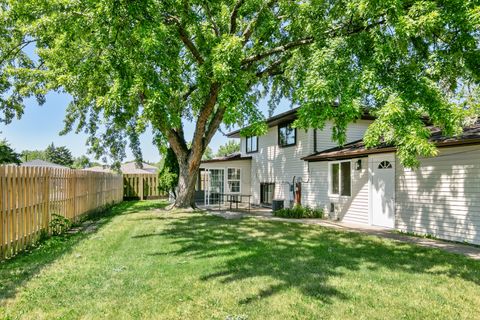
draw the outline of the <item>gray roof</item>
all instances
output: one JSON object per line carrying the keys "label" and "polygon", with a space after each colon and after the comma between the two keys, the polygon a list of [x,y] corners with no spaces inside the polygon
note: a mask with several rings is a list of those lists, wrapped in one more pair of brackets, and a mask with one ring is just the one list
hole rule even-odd
{"label": "gray roof", "polygon": [[229,161],[246,160],[250,160],[253,158],[250,156],[241,157],[241,153],[234,153],[223,157],[217,157],[207,160],[202,160],[201,163],[208,163],[225,161]]}
{"label": "gray roof", "polygon": [[[376,147],[372,148],[367,148],[362,140],[358,140],[346,144],[318,152],[302,158],[302,160],[309,161],[328,161],[346,159],[365,156],[376,153],[384,153],[396,151],[396,147],[383,143]],[[444,136],[439,128],[434,127],[430,127],[431,135],[429,140],[438,147],[460,146],[469,145],[480,144],[480,120],[470,126],[465,127],[462,134],[452,137]]]}
{"label": "gray roof", "polygon": [[[299,106],[290,110],[276,115],[266,119],[266,123],[269,127],[273,127],[279,124],[291,121],[297,119],[297,111],[299,110]],[[376,118],[369,114],[367,110],[365,110],[362,114],[360,118],[360,119],[365,120],[373,120]],[[240,138],[240,133],[241,129],[239,129],[234,131],[227,133],[227,137],[232,138]]]}
{"label": "gray roof", "polygon": [[44,160],[36,159],[34,160],[28,161],[21,164],[21,166],[28,167],[45,167],[54,168],[71,169],[68,167],[60,165],[50,162]]}
{"label": "gray roof", "polygon": [[[135,162],[128,162],[120,165],[120,171],[124,174],[157,174],[158,169],[154,166],[150,165],[146,163],[141,163],[143,164],[143,168],[138,168]],[[87,171],[102,172],[114,172],[109,166],[105,165],[103,166],[97,166],[89,168],[83,169]]]}

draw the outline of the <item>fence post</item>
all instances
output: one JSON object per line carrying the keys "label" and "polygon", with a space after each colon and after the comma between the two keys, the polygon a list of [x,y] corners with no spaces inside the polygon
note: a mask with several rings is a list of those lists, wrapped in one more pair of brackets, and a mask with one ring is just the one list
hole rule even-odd
{"label": "fence post", "polygon": [[140,200],[144,200],[144,179],[143,175],[139,175],[139,186]]}
{"label": "fence post", "polygon": [[44,208],[43,221],[43,227],[47,233],[48,231],[49,218],[50,208],[50,170],[52,169],[47,168],[42,170],[44,174],[44,184],[45,182],[44,189],[44,198],[45,204]]}

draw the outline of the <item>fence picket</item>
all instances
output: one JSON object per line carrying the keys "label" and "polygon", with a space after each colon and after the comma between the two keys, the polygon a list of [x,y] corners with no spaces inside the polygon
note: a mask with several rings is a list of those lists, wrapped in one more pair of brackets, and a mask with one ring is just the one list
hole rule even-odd
{"label": "fence picket", "polygon": [[89,172],[77,170],[37,167],[19,167],[7,165],[0,167],[0,260],[10,257],[23,250],[36,241],[42,231],[48,232],[49,225],[52,213],[56,213],[75,221],[84,214],[109,204],[122,201],[124,192],[122,176],[108,173]]}
{"label": "fence picket", "polygon": [[145,199],[157,198],[162,197],[166,197],[167,194],[159,191],[158,174],[124,174],[123,177],[124,186],[123,187],[123,197],[126,199],[132,198]]}

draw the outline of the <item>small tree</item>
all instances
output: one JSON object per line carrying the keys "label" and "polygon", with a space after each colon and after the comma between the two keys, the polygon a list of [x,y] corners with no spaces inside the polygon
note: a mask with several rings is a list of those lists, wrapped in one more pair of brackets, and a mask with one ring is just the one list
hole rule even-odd
{"label": "small tree", "polygon": [[176,193],[176,189],[178,184],[179,172],[179,167],[177,159],[175,154],[173,150],[169,148],[166,153],[163,165],[159,173],[159,190],[162,192],[171,192],[176,199],[177,194]]}
{"label": "small tree", "polygon": [[73,158],[69,149],[64,146],[59,147],[55,147],[53,143],[49,145],[45,151],[45,160],[56,164],[65,166],[70,167],[72,166],[74,162]]}
{"label": "small tree", "polygon": [[87,156],[83,155],[82,156],[75,158],[74,162],[73,163],[72,168],[79,169],[83,169],[88,168],[92,166],[92,164],[90,160]]}
{"label": "small tree", "polygon": [[21,162],[20,155],[13,150],[7,142],[6,140],[0,140],[0,164],[15,164],[19,165]]}
{"label": "small tree", "polygon": [[223,157],[240,151],[240,143],[236,141],[232,140],[230,140],[225,144],[220,146],[217,153],[217,157]]}
{"label": "small tree", "polygon": [[202,160],[208,160],[212,159],[214,155],[213,154],[213,150],[208,146],[207,146],[204,153],[202,157]]}
{"label": "small tree", "polygon": [[21,152],[21,158],[23,162],[25,162],[37,159],[44,160],[45,160],[45,152],[41,150],[25,150]]}

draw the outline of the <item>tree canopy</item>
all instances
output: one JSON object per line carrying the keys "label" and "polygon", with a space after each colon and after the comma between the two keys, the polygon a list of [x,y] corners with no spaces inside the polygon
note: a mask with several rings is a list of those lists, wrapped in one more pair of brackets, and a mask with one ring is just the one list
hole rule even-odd
{"label": "tree canopy", "polygon": [[[250,0],[41,1],[27,0],[1,0],[0,95],[1,121],[7,123],[23,113],[23,98],[34,95],[41,103],[49,90],[59,90],[71,94],[74,100],[68,107],[64,131],[84,131],[89,134],[88,144],[97,155],[105,154],[118,159],[124,158],[127,141],[135,154],[140,159],[139,135],[149,127],[153,130],[156,144],[164,151],[168,144],[174,150],[180,165],[179,188],[193,193],[191,176],[196,174],[203,153],[220,125],[246,127],[241,134],[263,134],[267,128],[258,106],[259,100],[268,96],[271,113],[282,97],[301,107],[295,125],[301,128],[323,128],[327,119],[334,122],[332,137],[340,143],[345,143],[346,124],[359,118],[365,109],[377,118],[366,134],[365,140],[369,148],[383,142],[398,146],[397,154],[404,165],[414,166],[418,155],[429,156],[436,154],[436,148],[428,142],[428,124],[440,127],[446,135],[458,134],[468,117],[478,115],[480,68],[480,7],[477,0],[442,0],[438,1],[398,0],[389,1],[347,0],[332,1]],[[195,123],[191,149],[187,146],[183,126],[185,119]],[[32,43],[37,47],[38,60],[28,56],[21,50]]]}
{"label": "tree canopy", "polygon": [[45,158],[45,151],[43,150],[23,150],[21,153],[21,158],[23,162],[25,162],[37,159],[43,160],[47,160]]}
{"label": "tree canopy", "polygon": [[72,165],[72,168],[77,169],[83,169],[87,168],[92,167],[92,163],[88,157],[84,155],[81,156],[76,158],[75,158]]}
{"label": "tree canopy", "polygon": [[16,153],[10,146],[6,140],[0,140],[0,164],[15,164],[19,165],[21,163],[20,154]]}
{"label": "tree canopy", "polygon": [[74,164],[74,160],[70,151],[67,147],[63,146],[57,147],[55,147],[53,143],[46,148],[45,153],[45,160],[56,164],[65,166],[70,167]]}
{"label": "tree canopy", "polygon": [[218,157],[223,157],[240,151],[240,143],[236,141],[232,140],[229,140],[228,142],[223,145],[220,146],[216,155]]}

